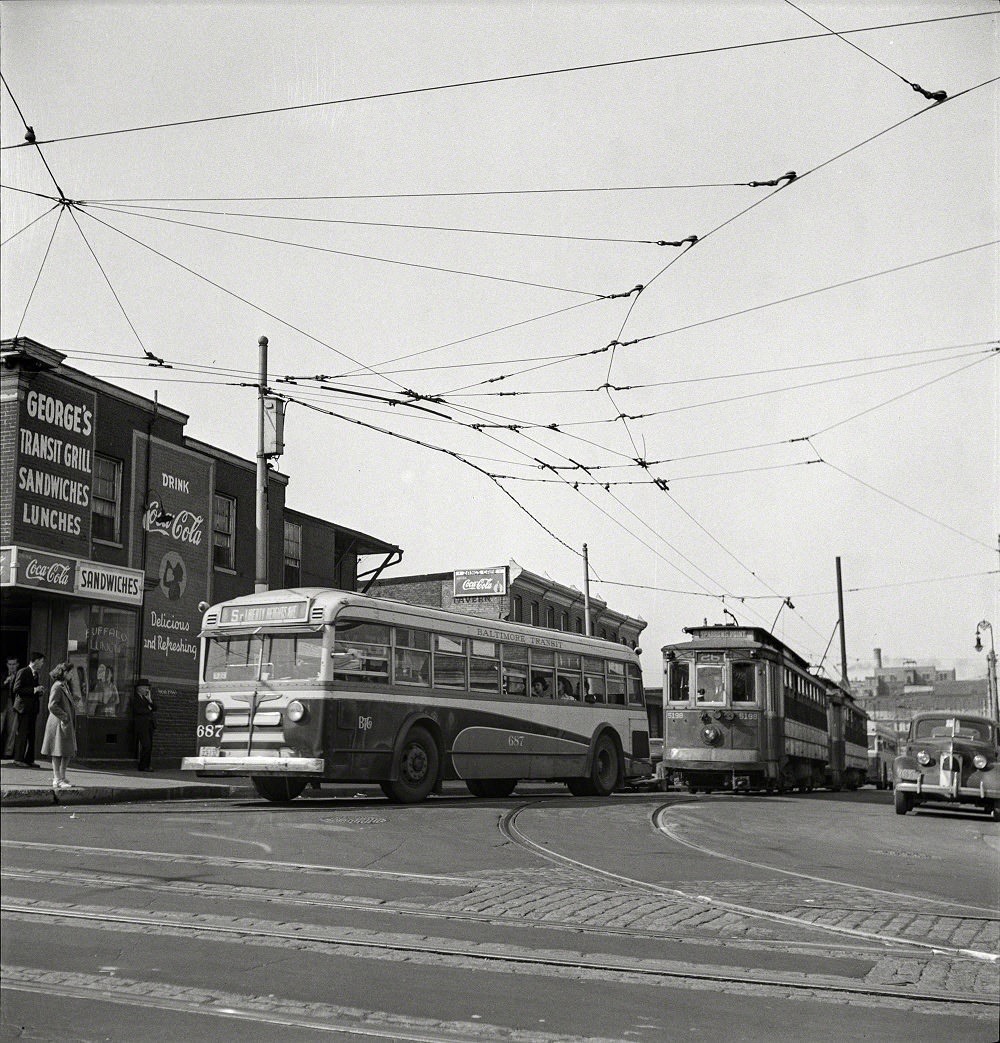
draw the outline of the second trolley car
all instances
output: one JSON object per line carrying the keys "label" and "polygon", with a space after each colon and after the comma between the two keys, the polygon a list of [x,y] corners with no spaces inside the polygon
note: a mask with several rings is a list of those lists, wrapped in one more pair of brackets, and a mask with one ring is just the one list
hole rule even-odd
{"label": "second trolley car", "polygon": [[721,790],[782,792],[796,788],[805,793],[820,786],[856,788],[864,781],[867,765],[867,716],[840,684],[810,674],[808,662],[764,628],[728,625],[688,626],[689,642],[664,646],[663,755],[656,772],[660,779],[678,781],[691,792]]}

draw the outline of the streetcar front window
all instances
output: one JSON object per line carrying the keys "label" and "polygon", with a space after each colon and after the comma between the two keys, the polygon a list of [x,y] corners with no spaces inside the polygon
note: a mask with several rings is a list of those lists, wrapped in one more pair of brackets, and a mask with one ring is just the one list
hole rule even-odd
{"label": "streetcar front window", "polygon": [[723,667],[719,665],[699,665],[697,669],[697,688],[696,703],[701,704],[722,704],[725,700],[725,694],[723,674]]}
{"label": "streetcar front window", "polygon": [[668,698],[670,702],[681,703],[688,703],[690,697],[689,690],[689,676],[690,672],[689,663],[680,661],[673,661],[669,667],[669,675]]}
{"label": "streetcar front window", "polygon": [[746,663],[733,663],[732,668],[732,700],[734,704],[739,702],[746,703],[756,703],[755,665]]}

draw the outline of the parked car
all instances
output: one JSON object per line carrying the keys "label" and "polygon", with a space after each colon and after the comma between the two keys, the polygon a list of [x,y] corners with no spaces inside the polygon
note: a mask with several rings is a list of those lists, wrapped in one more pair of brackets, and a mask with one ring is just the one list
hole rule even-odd
{"label": "parked car", "polygon": [[903,815],[924,803],[946,803],[977,806],[996,819],[1000,808],[1000,770],[998,748],[998,723],[984,717],[944,712],[928,712],[914,716],[905,744],[893,764],[896,814]]}

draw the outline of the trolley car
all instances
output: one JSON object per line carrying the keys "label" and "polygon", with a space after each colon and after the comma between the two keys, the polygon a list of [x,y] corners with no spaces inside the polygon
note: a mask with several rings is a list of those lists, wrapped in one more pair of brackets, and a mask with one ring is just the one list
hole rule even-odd
{"label": "trolley car", "polygon": [[408,803],[421,801],[448,779],[462,779],[474,796],[508,796],[520,779],[564,781],[574,795],[606,795],[625,782],[650,775],[648,727],[637,651],[613,642],[330,589],[308,588],[251,594],[207,609],[203,620],[196,756],[184,758],[183,768],[207,775],[249,776],[260,795],[277,802],[296,798],[311,782],[378,783],[391,800]]}
{"label": "trolley car", "polygon": [[866,715],[854,702],[849,692],[839,685],[811,674],[807,661],[763,628],[727,625],[689,626],[690,642],[664,646],[663,757],[656,770],[660,781],[677,780],[691,792],[720,790],[782,792],[797,788],[804,793],[821,786],[857,788],[864,780],[867,764]]}

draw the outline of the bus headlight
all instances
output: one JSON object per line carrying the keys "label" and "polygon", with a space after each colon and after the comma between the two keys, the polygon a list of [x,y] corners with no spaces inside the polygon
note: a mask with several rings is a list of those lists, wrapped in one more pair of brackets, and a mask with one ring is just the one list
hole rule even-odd
{"label": "bus headlight", "polygon": [[986,768],[988,763],[987,757],[983,754],[979,753],[973,757],[973,764],[978,770],[982,770]]}
{"label": "bus headlight", "polygon": [[213,723],[219,720],[222,715],[222,708],[219,703],[212,701],[205,706],[205,718],[209,723]]}
{"label": "bus headlight", "polygon": [[293,700],[288,705],[286,711],[286,715],[289,721],[293,723],[300,723],[306,716],[306,708],[299,700]]}
{"label": "bus headlight", "polygon": [[917,754],[916,758],[919,764],[926,767],[932,763],[932,759],[929,753],[924,750],[920,750]]}

